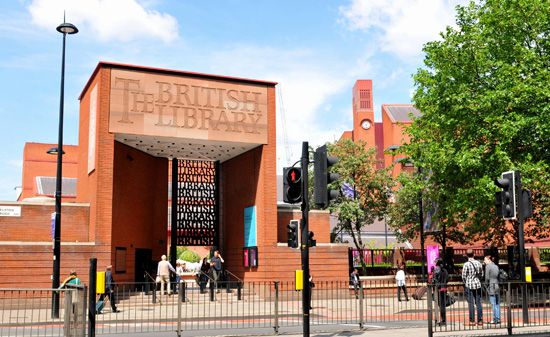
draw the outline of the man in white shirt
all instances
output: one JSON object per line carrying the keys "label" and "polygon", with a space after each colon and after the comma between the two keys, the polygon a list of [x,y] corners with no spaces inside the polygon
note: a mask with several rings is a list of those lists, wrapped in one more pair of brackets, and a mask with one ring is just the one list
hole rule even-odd
{"label": "man in white shirt", "polygon": [[166,255],[162,255],[161,257],[161,261],[159,261],[157,271],[157,276],[159,276],[161,284],[161,295],[165,294],[164,293],[164,288],[167,283],[167,291],[170,296],[171,294],[171,289],[169,284],[170,280],[170,272],[176,273],[174,268],[166,259]]}
{"label": "man in white shirt", "polygon": [[397,286],[397,293],[398,301],[401,301],[401,291],[404,291],[405,301],[409,301],[408,294],[407,296],[406,282],[405,280],[406,278],[403,265],[400,265],[397,272],[395,277]]}

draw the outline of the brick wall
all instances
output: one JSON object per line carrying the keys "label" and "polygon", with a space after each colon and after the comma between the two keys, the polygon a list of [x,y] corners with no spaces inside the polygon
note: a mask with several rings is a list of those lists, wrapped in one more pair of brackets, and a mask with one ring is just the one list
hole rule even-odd
{"label": "brick wall", "polygon": [[[109,133],[110,87],[110,67],[101,66],[94,73],[90,82],[80,97],[80,109],[79,142],[80,151],[77,188],[78,192],[77,201],[90,203],[90,222],[89,233],[90,241],[95,241],[97,245],[103,247],[101,258],[98,258],[98,270],[109,264],[114,264],[114,256],[111,252],[112,232],[113,183],[114,149],[115,143],[114,134]],[[95,170],[88,173],[89,126],[91,93],[96,84],[98,92],[95,149]]]}
{"label": "brick wall", "polygon": [[[51,215],[55,210],[55,206],[53,202],[50,203],[1,203],[5,205],[21,206],[21,217],[0,217],[0,241],[48,242],[52,240],[51,231]],[[77,204],[63,203],[61,211],[61,240],[64,242],[85,242],[89,241],[88,234],[89,212],[89,205],[85,204]]]}
{"label": "brick wall", "polygon": [[[9,205],[21,206],[21,217],[0,217],[0,279],[0,287],[51,287],[51,276],[53,267],[52,258],[51,215],[55,208],[54,202],[45,204],[13,203]],[[89,204],[62,204],[61,231],[61,279],[64,279],[71,269],[75,269],[79,273],[87,275],[89,258],[97,255],[94,243],[88,241]],[[99,248],[97,252],[102,252]]]}
{"label": "brick wall", "polygon": [[[28,244],[0,244],[0,251],[0,288],[36,288],[40,287],[47,288],[51,288],[51,277],[53,268],[52,257],[52,244],[46,244],[30,243]],[[61,248],[61,260],[60,277],[61,281],[69,275],[70,270],[76,270],[77,274],[84,282],[88,283],[89,260],[92,256],[104,260],[106,255],[100,247],[96,247],[91,243],[62,243]]]}
{"label": "brick wall", "polygon": [[[126,272],[122,274],[116,274],[118,281],[133,281],[135,269],[135,248],[153,249],[153,258],[156,262],[166,251],[166,238],[168,215],[168,159],[155,157],[118,142],[115,142],[115,153],[113,179],[114,184],[113,193],[113,228],[111,249],[114,253],[116,247],[126,248]],[[116,262],[113,255],[112,263],[116,271]]]}
{"label": "brick wall", "polygon": [[[309,214],[309,231],[314,231],[314,239],[319,243],[330,243],[330,215],[328,211],[312,210]],[[278,233],[277,242],[282,243],[287,243],[287,226],[290,222],[290,220],[299,220],[302,218],[302,214],[299,209],[279,208],[278,211]]]}
{"label": "brick wall", "polygon": [[270,271],[265,262],[256,268],[244,268],[243,264],[242,251],[244,243],[244,208],[255,205],[257,214],[257,242],[259,251],[263,251],[264,247],[275,247],[277,242],[276,171],[276,121],[275,98],[275,87],[268,87],[267,108],[268,144],[260,146],[226,162],[221,165],[222,199],[222,251],[224,255],[226,268],[240,277],[247,279],[271,279]]}

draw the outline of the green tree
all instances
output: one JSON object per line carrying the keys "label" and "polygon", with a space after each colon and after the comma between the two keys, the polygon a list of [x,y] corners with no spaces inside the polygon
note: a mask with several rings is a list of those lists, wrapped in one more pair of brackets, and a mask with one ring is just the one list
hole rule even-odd
{"label": "green tree", "polygon": [[[362,141],[355,142],[345,139],[329,145],[329,155],[338,157],[340,161],[333,167],[336,173],[340,174],[340,178],[337,183],[340,188],[345,184],[354,191],[352,196],[343,195],[330,205],[330,210],[338,215],[337,231],[341,231],[350,235],[356,248],[360,250],[367,248],[361,236],[362,230],[377,219],[381,220],[386,214],[393,182],[388,169],[376,170],[376,148],[371,148],[367,150],[366,143]],[[361,264],[364,272],[367,272],[363,254],[360,254]]]}
{"label": "green tree", "polygon": [[177,259],[180,259],[184,261],[197,263],[195,262],[200,262],[201,258],[197,253],[184,246],[178,246],[177,249]]}
{"label": "green tree", "polygon": [[[547,236],[549,231],[550,197],[550,86],[550,2],[546,0],[483,0],[457,7],[456,28],[447,27],[440,40],[425,44],[425,67],[418,70],[414,77],[416,88],[414,103],[423,113],[407,131],[410,136],[410,143],[401,148],[428,176],[402,178],[403,186],[398,192],[397,201],[403,201],[421,191],[439,204],[439,219],[453,239],[459,242],[480,239],[493,243],[501,243],[507,238],[517,238],[516,225],[510,234],[502,220],[494,216],[494,193],[498,190],[492,182],[504,171],[521,170],[523,187],[532,190],[536,225],[526,227],[527,235],[538,237]],[[393,227],[406,226],[408,219],[404,210],[408,205],[396,203],[392,212]]]}

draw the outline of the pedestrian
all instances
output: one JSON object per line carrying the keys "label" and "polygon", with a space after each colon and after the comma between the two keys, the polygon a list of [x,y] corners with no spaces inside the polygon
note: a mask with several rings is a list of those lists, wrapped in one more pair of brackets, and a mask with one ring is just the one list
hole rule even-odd
{"label": "pedestrian", "polygon": [[487,289],[487,291],[492,308],[493,317],[489,324],[500,324],[500,296],[498,276],[499,274],[499,267],[493,262],[493,258],[489,255],[484,257],[485,269],[485,282]]}
{"label": "pedestrian", "polygon": [[206,257],[204,257],[202,261],[202,263],[200,267],[199,278],[199,283],[200,293],[204,293],[206,292],[205,288],[208,281],[208,276],[210,268],[210,264],[208,262]]}
{"label": "pedestrian", "polygon": [[79,279],[75,270],[71,270],[68,277],[65,279],[64,280],[60,286],[59,289],[63,288],[67,285],[79,285],[81,284],[81,280]]}
{"label": "pedestrian", "polygon": [[176,280],[177,290],[179,293],[179,290],[183,281],[183,276],[185,265],[185,263],[181,260],[178,259],[176,262],[176,269],[175,267],[176,273]]}
{"label": "pedestrian", "polygon": [[[73,324],[77,322],[80,315],[80,308],[79,303],[80,301],[79,292],[75,292],[72,294],[71,309],[73,320]],[[59,288],[60,289],[66,288],[68,286],[76,286],[81,284],[81,280],[79,279],[75,270],[71,270],[68,277],[64,279]]]}
{"label": "pedestrian", "polygon": [[402,301],[401,298],[401,291],[403,291],[405,297],[405,301],[409,301],[408,295],[407,294],[406,281],[406,277],[403,265],[399,265],[398,270],[395,276],[396,283],[397,287],[397,293],[398,301]]}
{"label": "pedestrian", "polygon": [[435,263],[433,274],[432,283],[434,286],[436,302],[439,307],[439,319],[437,323],[440,326],[446,326],[446,308],[447,286],[449,275],[448,277],[448,272],[444,265],[444,261],[442,259],[438,258]]}
{"label": "pedestrian", "polygon": [[356,269],[355,267],[350,275],[350,283],[354,288],[354,290],[355,298],[358,299],[358,295],[360,286],[360,280],[358,271],[357,267]]}
{"label": "pedestrian", "polygon": [[214,286],[216,290],[216,292],[221,292],[218,288],[218,282],[221,276],[222,272],[222,263],[224,263],[224,260],[218,250],[216,250],[215,252],[214,250],[214,255],[210,260],[210,269],[214,283]]}
{"label": "pedestrian", "polygon": [[167,287],[167,291],[168,295],[171,295],[170,280],[170,272],[175,273],[175,269],[173,267],[166,259],[167,259],[166,255],[162,255],[157,267],[157,275],[159,278],[161,285],[161,296],[164,295],[164,289],[166,285]]}
{"label": "pedestrian", "polygon": [[[466,254],[469,260],[464,264],[462,272],[462,279],[464,283],[465,291],[465,295],[468,303],[469,317],[469,326],[479,325],[483,325],[483,315],[481,302],[482,290],[481,278],[483,277],[483,267],[481,263],[474,259],[474,253],[472,249],[468,249]],[[475,315],[474,304],[477,310],[477,322],[475,319]]]}
{"label": "pedestrian", "polygon": [[[110,305],[113,313],[121,312],[116,308],[116,288],[115,290],[116,285],[115,281],[112,275],[112,265],[106,266],[105,277],[105,291],[102,295],[101,293],[98,303],[104,303],[106,297],[109,299]],[[98,314],[101,314],[101,310],[103,309],[103,305],[99,305],[96,309]]]}

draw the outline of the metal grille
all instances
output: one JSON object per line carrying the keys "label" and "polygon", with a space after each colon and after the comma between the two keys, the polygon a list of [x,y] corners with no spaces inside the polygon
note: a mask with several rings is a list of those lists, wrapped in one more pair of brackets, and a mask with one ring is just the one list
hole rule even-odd
{"label": "metal grille", "polygon": [[176,217],[177,241],[177,246],[213,246],[217,245],[218,218],[218,187],[217,162],[207,161],[183,160],[178,160],[178,183]]}

